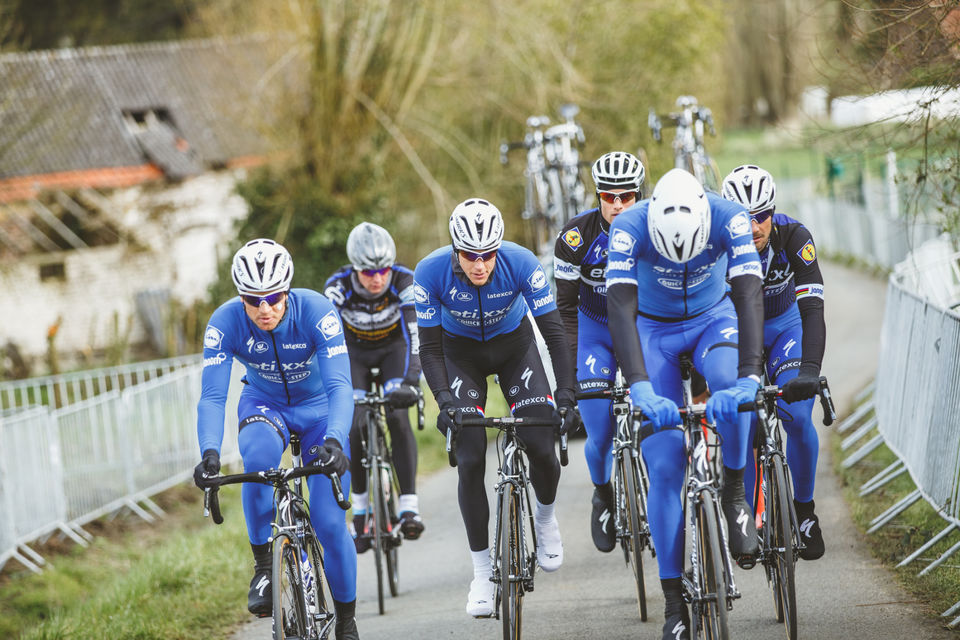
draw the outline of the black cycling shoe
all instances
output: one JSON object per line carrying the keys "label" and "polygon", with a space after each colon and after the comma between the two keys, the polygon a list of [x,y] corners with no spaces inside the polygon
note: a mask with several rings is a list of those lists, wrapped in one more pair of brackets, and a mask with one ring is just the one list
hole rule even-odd
{"label": "black cycling shoe", "polygon": [[591,530],[593,541],[597,549],[602,552],[610,552],[616,547],[616,530],[613,511],[612,490],[610,483],[596,486],[592,499]]}
{"label": "black cycling shoe", "polygon": [[336,640],[359,640],[359,636],[355,617],[351,617],[344,620],[337,619],[335,627],[335,636]]}
{"label": "black cycling shoe", "polygon": [[353,516],[353,523],[355,531],[354,536],[355,547],[358,554],[364,553],[372,547],[371,537],[370,533],[366,530],[366,515],[361,514]]}
{"label": "black cycling shoe", "polygon": [[271,569],[268,567],[256,570],[250,585],[250,589],[248,595],[248,609],[250,613],[263,617],[270,616],[272,612],[272,598]]}
{"label": "black cycling shoe", "polygon": [[410,511],[406,511],[400,514],[399,525],[404,538],[408,540],[415,540],[419,538],[425,528],[422,518],[419,514]]}
{"label": "black cycling shoe", "polygon": [[823,556],[825,551],[825,545],[818,517],[814,511],[814,500],[807,503],[794,502],[798,518],[801,539],[806,547],[799,550],[798,554],[801,559],[808,560],[816,560]]}
{"label": "black cycling shoe", "polygon": [[742,569],[751,569],[755,565],[759,553],[758,536],[752,511],[747,504],[744,498],[730,503],[722,502],[721,506],[727,525],[729,550],[733,558]]}
{"label": "black cycling shoe", "polygon": [[667,616],[665,622],[663,629],[662,640],[690,640],[690,629],[689,618],[685,605],[681,611]]}

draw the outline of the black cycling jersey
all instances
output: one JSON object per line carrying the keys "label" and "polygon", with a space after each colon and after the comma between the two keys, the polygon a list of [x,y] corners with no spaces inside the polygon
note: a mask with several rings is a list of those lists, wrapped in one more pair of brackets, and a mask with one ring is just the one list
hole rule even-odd
{"label": "black cycling jersey", "polygon": [[796,220],[786,215],[778,213],[773,216],[771,234],[767,247],[760,254],[764,275],[763,286],[764,316],[766,320],[779,316],[794,304],[798,306],[802,323],[802,349],[803,357],[800,367],[802,372],[812,375],[819,374],[825,347],[825,325],[823,311],[824,306],[823,299],[824,283],[817,259],[815,246],[809,230]]}
{"label": "black cycling jersey", "polygon": [[565,327],[568,342],[575,361],[578,341],[578,311],[601,324],[607,324],[607,302],[605,277],[607,262],[609,225],[597,207],[575,217],[564,226],[555,243],[554,275],[557,286],[557,305]]}
{"label": "black cycling jersey", "polygon": [[418,385],[421,368],[419,355],[418,338],[413,292],[413,272],[398,263],[392,267],[390,280],[382,293],[376,296],[371,295],[359,282],[355,270],[349,265],[342,267],[326,281],[324,293],[336,306],[344,325],[348,350],[352,352],[358,349],[394,349],[393,341],[405,341],[407,353],[404,371],[400,376],[410,385]]}

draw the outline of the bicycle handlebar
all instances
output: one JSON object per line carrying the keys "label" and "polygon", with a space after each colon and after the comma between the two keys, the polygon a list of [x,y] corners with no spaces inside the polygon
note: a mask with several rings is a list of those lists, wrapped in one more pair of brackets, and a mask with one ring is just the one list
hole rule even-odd
{"label": "bicycle handlebar", "polygon": [[[389,410],[397,408],[401,409],[406,407],[393,407],[390,402],[389,397],[385,396],[368,394],[362,397],[355,397],[354,402],[355,406],[359,406],[378,407],[382,406]],[[417,387],[417,400],[416,404],[417,410],[417,429],[422,431],[424,428],[424,396],[422,390]]]}
{"label": "bicycle handlebar", "polygon": [[320,474],[327,475],[331,480],[331,488],[338,505],[345,511],[351,507],[350,501],[346,499],[339,475],[323,472],[320,467],[311,465],[292,468],[271,469],[264,471],[218,476],[207,479],[209,486],[204,489],[204,516],[210,516],[215,524],[222,524],[223,518],[220,508],[218,492],[220,487],[224,485],[253,482],[275,486],[296,478]]}
{"label": "bicycle handlebar", "polygon": [[[495,428],[502,431],[521,426],[556,426],[553,418],[531,417],[515,417],[511,416],[499,417],[461,417],[452,410],[448,410],[449,414],[461,428],[468,427]],[[455,441],[452,429],[447,431],[446,438],[446,449],[448,457],[448,462],[451,467],[456,467]],[[569,461],[567,447],[567,434],[561,432],[559,436],[560,444],[560,462],[562,466],[567,466]],[[561,417],[565,416],[566,409],[560,409]]]}

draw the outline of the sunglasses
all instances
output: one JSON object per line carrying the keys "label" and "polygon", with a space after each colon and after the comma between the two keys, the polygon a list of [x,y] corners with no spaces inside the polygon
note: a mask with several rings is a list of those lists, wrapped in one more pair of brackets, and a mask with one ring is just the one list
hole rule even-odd
{"label": "sunglasses", "polygon": [[479,253],[462,250],[459,251],[460,255],[470,262],[474,262],[478,260],[486,262],[494,258],[497,253],[497,249],[496,249],[485,252]]}
{"label": "sunglasses", "polygon": [[608,191],[597,191],[597,194],[601,200],[609,204],[614,204],[619,199],[624,204],[636,200],[639,192],[635,191],[614,192]]}
{"label": "sunglasses", "polygon": [[379,269],[364,269],[359,272],[366,277],[373,277],[377,275],[384,275],[390,271],[392,267],[386,267]]}
{"label": "sunglasses", "polygon": [[266,302],[271,307],[279,303],[283,298],[287,291],[282,291],[264,296],[246,295],[242,294],[241,297],[244,302],[249,306],[258,308],[262,302]]}
{"label": "sunglasses", "polygon": [[772,207],[762,211],[752,212],[750,215],[752,220],[758,224],[762,224],[763,223],[774,214],[774,208]]}

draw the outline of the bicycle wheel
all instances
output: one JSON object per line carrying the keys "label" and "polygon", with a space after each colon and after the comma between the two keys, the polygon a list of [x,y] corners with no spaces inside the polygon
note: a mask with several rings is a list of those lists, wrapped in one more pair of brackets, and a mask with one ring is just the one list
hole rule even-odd
{"label": "bicycle wheel", "polygon": [[639,483],[638,470],[631,455],[627,454],[621,456],[619,461],[624,480],[626,525],[627,545],[629,560],[634,577],[639,612],[641,621],[647,621],[647,605],[646,600],[642,553],[644,544],[643,527],[638,503],[639,499]]}
{"label": "bicycle wheel", "polygon": [[372,548],[377,578],[378,609],[381,615],[385,614],[384,595],[384,562],[386,537],[383,530],[384,526],[382,515],[385,511],[383,496],[383,486],[380,462],[381,456],[376,418],[371,415],[368,419],[367,459],[370,463],[368,467],[368,490],[370,497],[370,505],[374,520],[372,528],[374,538]]}
{"label": "bicycle wheel", "polygon": [[311,529],[305,536],[305,543],[310,561],[312,576],[311,590],[307,593],[308,608],[313,621],[313,626],[316,638],[323,640],[333,636],[335,621],[335,612],[331,593],[327,584],[321,547]]}
{"label": "bicycle wheel", "polygon": [[777,621],[784,622],[789,640],[797,640],[797,614],[795,576],[795,552],[790,507],[790,496],[786,471],[783,460],[775,455],[770,461],[767,472],[766,485],[766,525],[771,527],[769,537],[771,549],[769,571],[770,585],[772,589]]}
{"label": "bicycle wheel", "polygon": [[712,493],[705,490],[699,492],[694,504],[696,529],[695,533],[696,557],[699,563],[698,587],[702,597],[693,602],[691,621],[693,629],[692,637],[708,640],[728,640],[728,631],[727,588],[724,570],[724,563],[717,506]]}
{"label": "bicycle wheel", "polygon": [[291,538],[285,534],[278,534],[273,541],[272,574],[273,618],[273,636],[275,640],[285,640],[291,638],[301,639],[307,637],[306,614],[301,587],[302,583],[300,551]]}
{"label": "bicycle wheel", "polygon": [[504,640],[519,640],[521,636],[521,619],[523,591],[521,581],[523,569],[523,559],[521,555],[520,537],[522,533],[521,528],[519,497],[513,484],[506,483],[501,495],[500,508],[500,534],[498,542],[500,549],[500,601]]}
{"label": "bicycle wheel", "polygon": [[400,535],[397,527],[399,520],[397,513],[397,486],[395,474],[392,464],[392,456],[382,429],[378,431],[379,449],[383,461],[380,472],[382,491],[383,493],[381,503],[383,510],[377,512],[377,519],[382,525],[384,540],[384,554],[387,580],[391,597],[399,596],[399,571],[398,548],[400,541]]}

